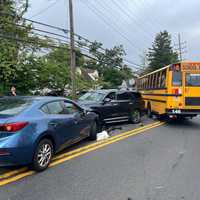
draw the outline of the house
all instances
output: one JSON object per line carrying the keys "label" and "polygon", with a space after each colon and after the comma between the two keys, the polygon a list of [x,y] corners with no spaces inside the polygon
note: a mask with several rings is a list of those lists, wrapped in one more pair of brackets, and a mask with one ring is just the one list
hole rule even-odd
{"label": "house", "polygon": [[79,68],[79,66],[76,70],[76,73],[83,77],[85,80],[92,81],[98,81],[99,77],[99,74],[97,70],[93,69],[83,68]]}

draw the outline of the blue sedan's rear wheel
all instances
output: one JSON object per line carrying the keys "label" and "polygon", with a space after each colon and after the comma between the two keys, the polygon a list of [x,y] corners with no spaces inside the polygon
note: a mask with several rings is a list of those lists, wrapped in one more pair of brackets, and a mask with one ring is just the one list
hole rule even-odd
{"label": "blue sedan's rear wheel", "polygon": [[48,139],[44,139],[40,141],[37,147],[35,152],[33,161],[32,166],[34,170],[39,172],[45,170],[49,165],[51,161],[53,154],[53,147],[52,142]]}

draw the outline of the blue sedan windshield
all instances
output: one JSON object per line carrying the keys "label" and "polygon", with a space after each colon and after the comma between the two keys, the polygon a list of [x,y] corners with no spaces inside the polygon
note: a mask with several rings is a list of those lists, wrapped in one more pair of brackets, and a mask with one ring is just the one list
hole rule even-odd
{"label": "blue sedan windshield", "polygon": [[1,115],[10,116],[14,116],[20,113],[21,112],[30,105],[31,101],[29,100],[24,99],[6,98],[2,98],[4,99],[0,99],[0,115],[3,116]]}

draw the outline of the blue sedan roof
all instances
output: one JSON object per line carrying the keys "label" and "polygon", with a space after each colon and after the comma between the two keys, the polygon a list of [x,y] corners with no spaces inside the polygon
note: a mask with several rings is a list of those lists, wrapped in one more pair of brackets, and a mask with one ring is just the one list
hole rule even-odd
{"label": "blue sedan roof", "polygon": [[1,97],[0,100],[8,99],[12,99],[21,100],[19,99],[23,100],[38,101],[46,102],[46,101],[61,100],[66,100],[70,101],[72,100],[63,97],[59,97],[47,96],[3,96],[5,97]]}

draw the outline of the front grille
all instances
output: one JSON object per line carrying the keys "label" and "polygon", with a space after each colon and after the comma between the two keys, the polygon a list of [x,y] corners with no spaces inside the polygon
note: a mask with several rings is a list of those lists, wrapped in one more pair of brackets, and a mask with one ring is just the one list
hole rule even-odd
{"label": "front grille", "polygon": [[200,106],[200,97],[186,97],[185,100],[185,105],[188,106]]}

